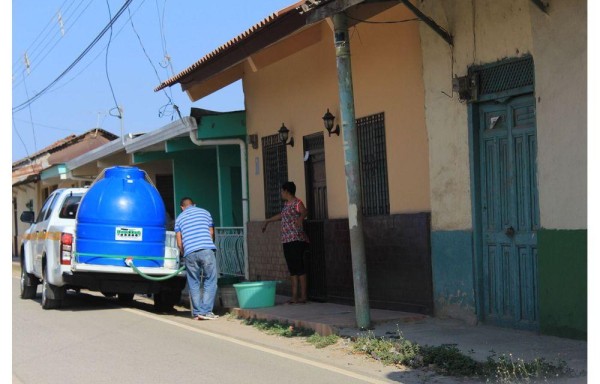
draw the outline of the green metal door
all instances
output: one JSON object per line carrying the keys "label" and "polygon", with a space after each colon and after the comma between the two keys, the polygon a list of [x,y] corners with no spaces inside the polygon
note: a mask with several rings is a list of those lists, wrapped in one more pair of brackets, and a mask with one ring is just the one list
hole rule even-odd
{"label": "green metal door", "polygon": [[536,168],[536,136],[535,97],[530,94],[478,104],[478,133],[480,149],[481,236],[482,242],[481,259],[482,305],[482,320],[493,324],[525,329],[538,329],[537,231],[539,224],[539,214]]}

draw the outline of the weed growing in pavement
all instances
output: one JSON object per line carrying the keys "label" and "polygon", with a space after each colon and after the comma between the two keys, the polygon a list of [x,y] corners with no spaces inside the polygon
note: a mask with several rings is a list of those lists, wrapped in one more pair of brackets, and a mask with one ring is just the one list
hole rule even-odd
{"label": "weed growing in pavement", "polygon": [[432,369],[438,373],[453,376],[485,378],[489,383],[500,383],[529,382],[535,379],[547,379],[562,376],[573,376],[574,372],[562,361],[554,364],[539,358],[527,363],[521,359],[514,360],[511,355],[507,356],[503,355],[496,360],[494,355],[489,357],[486,362],[480,362],[464,354],[453,344],[446,344],[438,346],[422,346],[405,339],[400,332],[392,338],[380,337],[375,337],[371,331],[365,336],[355,337],[352,348],[357,353],[363,353],[387,365],[395,365],[416,368]]}
{"label": "weed growing in pavement", "polygon": [[517,358],[516,361],[510,353],[509,356],[503,355],[499,357],[497,361],[490,356],[485,364],[489,364],[488,369],[488,382],[491,380],[496,383],[507,384],[517,382],[530,382],[531,379],[546,379],[564,376],[574,376],[575,372],[567,366],[566,362],[561,360],[554,364],[549,362],[542,358],[537,358],[532,361],[526,363],[523,359]]}
{"label": "weed growing in pavement", "polygon": [[300,327],[296,327],[286,322],[281,322],[274,320],[266,320],[253,318],[243,320],[244,324],[252,326],[267,333],[284,337],[306,337],[307,342],[314,345],[317,348],[323,348],[336,343],[340,338],[336,335],[322,336],[312,330]]}
{"label": "weed growing in pavement", "polygon": [[253,326],[254,327],[269,334],[272,334],[285,337],[307,337],[312,335],[314,331],[304,328],[299,327],[295,327],[287,322],[280,322],[276,320],[268,320],[253,318],[243,320],[244,324]]}
{"label": "weed growing in pavement", "polygon": [[314,334],[308,337],[306,341],[311,344],[312,344],[317,348],[319,349],[324,348],[330,345],[336,344],[340,337],[334,334],[333,334],[326,336],[322,336],[319,334],[315,332]]}

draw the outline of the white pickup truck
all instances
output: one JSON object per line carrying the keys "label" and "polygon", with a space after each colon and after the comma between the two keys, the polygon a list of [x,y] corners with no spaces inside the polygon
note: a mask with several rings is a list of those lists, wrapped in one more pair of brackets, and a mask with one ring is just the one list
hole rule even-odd
{"label": "white pickup truck", "polygon": [[185,271],[179,269],[179,252],[174,241],[174,232],[166,232],[165,262],[159,267],[145,267],[135,268],[131,266],[102,265],[79,263],[77,259],[76,219],[79,203],[88,189],[84,188],[68,188],[55,190],[45,201],[38,215],[34,218],[34,212],[26,211],[21,214],[20,220],[31,224],[30,228],[25,232],[20,253],[21,272],[20,287],[21,299],[35,299],[38,285],[42,284],[42,309],[52,309],[61,307],[66,291],[70,289],[78,291],[82,289],[101,292],[108,297],[116,296],[120,304],[130,304],[135,294],[153,294],[155,310],[162,312],[168,311],[180,301],[182,292],[186,284]]}

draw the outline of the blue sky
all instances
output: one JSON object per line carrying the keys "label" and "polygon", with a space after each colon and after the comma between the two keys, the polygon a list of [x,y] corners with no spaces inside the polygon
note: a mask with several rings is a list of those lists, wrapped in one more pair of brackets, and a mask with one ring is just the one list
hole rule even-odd
{"label": "blue sky", "polygon": [[[47,91],[42,92],[76,61],[109,23],[109,12],[114,17],[128,0],[95,1],[91,0],[23,0],[12,2],[12,108],[17,110],[12,115],[12,162],[21,159],[68,135],[81,133],[97,127],[121,136],[121,120],[117,116],[116,104],[123,107],[123,129],[124,134],[146,132],[162,127],[176,118],[171,104],[176,104],[183,115],[188,115],[192,104],[178,84],[158,93],[153,90],[159,83],[186,68],[203,56],[276,11],[296,2],[291,0],[234,1],[230,0],[211,1],[133,0],[112,26],[112,37],[109,29],[71,69]],[[194,103],[194,107],[223,111],[243,109],[243,93],[239,82]],[[30,105],[24,102],[39,94]],[[165,53],[170,56],[170,64],[165,58]],[[25,62],[26,54],[29,68]]]}

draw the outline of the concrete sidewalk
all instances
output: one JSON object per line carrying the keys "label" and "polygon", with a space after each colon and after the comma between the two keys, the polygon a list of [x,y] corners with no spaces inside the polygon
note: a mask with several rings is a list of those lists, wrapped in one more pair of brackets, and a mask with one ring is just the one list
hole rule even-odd
{"label": "concrete sidewalk", "polygon": [[551,336],[541,335],[535,332],[523,331],[484,325],[469,325],[459,320],[441,319],[424,315],[388,310],[371,309],[370,313],[373,327],[370,331],[360,331],[355,324],[355,307],[330,303],[312,302],[292,305],[284,304],[289,298],[284,296],[276,296],[275,306],[271,307],[251,309],[232,308],[229,312],[240,317],[273,320],[290,323],[296,326],[312,329],[323,335],[334,334],[347,337],[370,334],[376,337],[391,337],[401,335],[406,339],[422,345],[438,346],[444,344],[453,344],[465,354],[483,362],[490,356],[504,356],[530,361],[536,358],[543,358],[548,362],[556,364],[562,360],[581,377],[562,379],[560,383],[587,383],[587,342]]}

